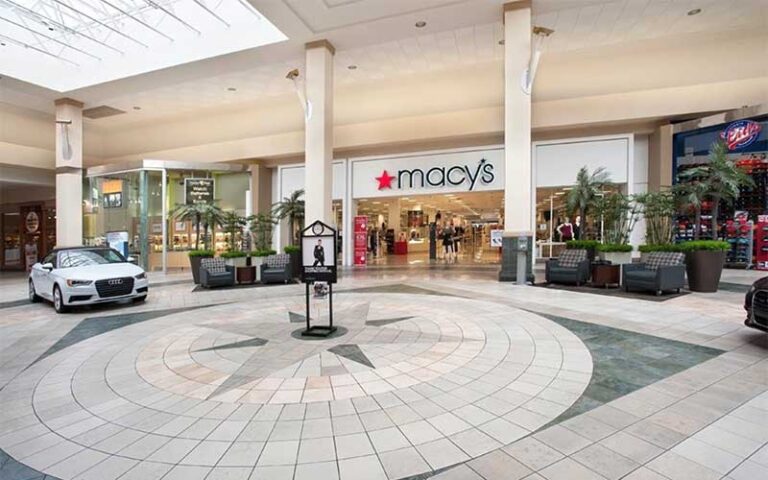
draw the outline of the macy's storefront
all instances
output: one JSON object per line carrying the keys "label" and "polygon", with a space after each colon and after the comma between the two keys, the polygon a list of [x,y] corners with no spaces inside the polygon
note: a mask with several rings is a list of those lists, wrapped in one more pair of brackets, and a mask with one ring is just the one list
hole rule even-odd
{"label": "macy's storefront", "polygon": [[[504,208],[504,151],[502,146],[424,152],[394,156],[341,159],[333,162],[333,220],[340,232],[341,258],[344,265],[414,265],[451,261],[467,264],[494,264],[500,262],[500,247],[497,240],[503,226]],[[565,244],[557,233],[557,226],[569,216],[563,199],[579,168],[586,165],[590,170],[604,166],[610,174],[614,189],[630,194],[645,191],[647,179],[647,138],[630,134],[533,143],[535,196],[532,200],[535,222],[537,257],[555,256]],[[273,203],[304,187],[304,165],[285,165],[277,168],[273,178]],[[276,247],[281,248],[289,243],[292,233],[287,223],[283,221],[275,236]],[[444,228],[449,230],[454,241],[450,255],[446,256]]]}

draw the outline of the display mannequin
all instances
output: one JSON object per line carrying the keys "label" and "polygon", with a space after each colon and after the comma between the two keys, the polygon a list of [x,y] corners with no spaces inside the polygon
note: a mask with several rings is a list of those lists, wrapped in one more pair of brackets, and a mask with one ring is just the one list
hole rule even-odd
{"label": "display mannequin", "polygon": [[573,238],[576,239],[581,239],[582,229],[581,221],[582,221],[581,217],[577,216],[575,220],[575,224],[573,227]]}
{"label": "display mannequin", "polygon": [[565,222],[557,226],[557,232],[560,237],[560,241],[565,242],[574,239],[574,225],[570,222],[570,218],[566,217]]}

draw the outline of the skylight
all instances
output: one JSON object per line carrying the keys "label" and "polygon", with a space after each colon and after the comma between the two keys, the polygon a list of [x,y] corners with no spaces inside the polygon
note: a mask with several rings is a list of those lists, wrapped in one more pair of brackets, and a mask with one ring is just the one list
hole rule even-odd
{"label": "skylight", "polygon": [[0,0],[0,73],[52,89],[63,92],[173,66],[278,42],[288,38],[246,0]]}

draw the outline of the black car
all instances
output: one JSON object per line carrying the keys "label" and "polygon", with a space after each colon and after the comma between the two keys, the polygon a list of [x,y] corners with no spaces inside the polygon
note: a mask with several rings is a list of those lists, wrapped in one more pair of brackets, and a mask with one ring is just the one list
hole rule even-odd
{"label": "black car", "polygon": [[768,277],[764,277],[753,284],[745,296],[745,303],[744,307],[747,312],[747,318],[744,324],[749,327],[759,329],[764,331],[768,331]]}

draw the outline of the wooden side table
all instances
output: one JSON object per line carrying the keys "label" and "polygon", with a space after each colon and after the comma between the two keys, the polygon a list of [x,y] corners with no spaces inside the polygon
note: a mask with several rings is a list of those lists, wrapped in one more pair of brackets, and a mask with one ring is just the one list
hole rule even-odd
{"label": "wooden side table", "polygon": [[614,285],[619,286],[620,282],[621,265],[605,264],[595,264],[592,268],[592,286],[608,288],[609,285]]}
{"label": "wooden side table", "polygon": [[247,266],[243,267],[236,267],[236,279],[238,284],[251,284],[255,282],[256,278],[256,266]]}

